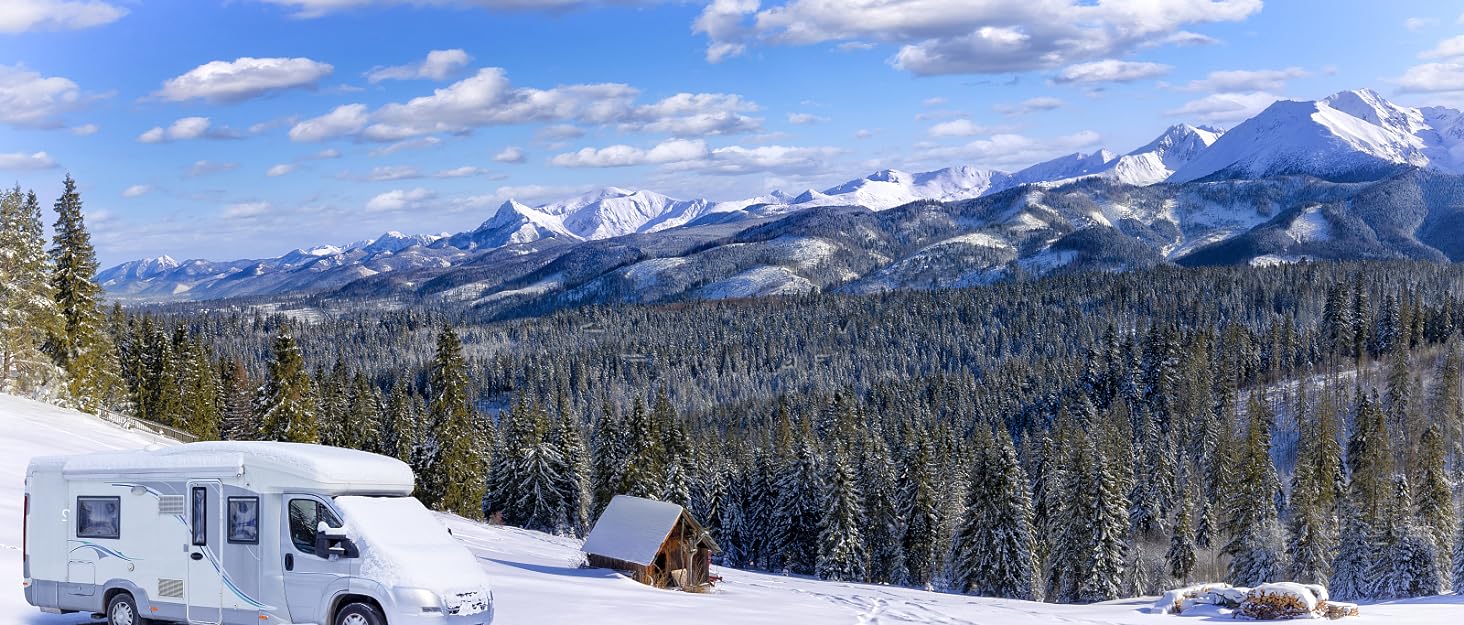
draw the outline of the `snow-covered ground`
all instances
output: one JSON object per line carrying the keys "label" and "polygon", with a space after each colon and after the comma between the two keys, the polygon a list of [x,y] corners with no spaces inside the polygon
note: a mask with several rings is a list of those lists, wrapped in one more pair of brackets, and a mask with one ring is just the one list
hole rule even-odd
{"label": "snow-covered ground", "polygon": [[[442,518],[465,543],[494,582],[499,625],[652,624],[694,622],[709,625],[796,623],[800,625],[958,624],[1006,624],[1141,625],[1232,620],[1228,615],[1174,616],[1143,613],[1153,598],[1086,606],[1055,605],[924,592],[910,589],[828,582],[719,568],[713,571],[725,579],[709,594],[690,594],[649,588],[609,571],[580,568],[579,541],[510,528],[487,526],[456,517]],[[0,394],[0,578],[9,577],[0,587],[0,624],[39,625],[90,623],[87,615],[45,615],[25,603],[18,581],[20,569],[20,519],[24,468],[32,456],[141,447],[158,441],[149,435],[127,431],[88,416]],[[1346,622],[1430,625],[1458,624],[1464,611],[1464,597],[1450,596],[1362,606],[1363,616]]]}

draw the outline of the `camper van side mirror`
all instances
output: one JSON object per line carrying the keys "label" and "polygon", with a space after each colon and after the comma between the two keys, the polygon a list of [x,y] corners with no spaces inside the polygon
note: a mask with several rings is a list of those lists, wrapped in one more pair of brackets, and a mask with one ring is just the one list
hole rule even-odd
{"label": "camper van side mirror", "polygon": [[349,539],[345,528],[332,528],[321,522],[317,527],[314,543],[316,555],[323,559],[350,558],[359,557],[359,548]]}

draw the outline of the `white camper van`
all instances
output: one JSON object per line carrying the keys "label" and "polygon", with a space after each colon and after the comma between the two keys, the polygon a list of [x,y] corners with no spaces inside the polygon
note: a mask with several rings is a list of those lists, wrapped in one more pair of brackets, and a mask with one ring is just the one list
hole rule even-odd
{"label": "white camper van", "polygon": [[410,468],[399,460],[357,451],[312,445],[256,442],[194,443],[130,452],[35,458],[28,467],[25,486],[23,580],[27,602],[48,612],[102,612],[110,625],[141,625],[149,620],[197,624],[488,625],[494,615],[493,597],[485,574],[471,553],[411,494],[414,482]]}

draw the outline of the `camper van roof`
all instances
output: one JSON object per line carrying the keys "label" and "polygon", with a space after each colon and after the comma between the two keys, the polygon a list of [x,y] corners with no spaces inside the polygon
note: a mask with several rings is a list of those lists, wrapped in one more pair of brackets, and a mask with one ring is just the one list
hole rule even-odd
{"label": "camper van roof", "polygon": [[326,446],[294,443],[233,441],[195,443],[133,451],[90,454],[66,457],[61,471],[69,476],[109,476],[113,477],[168,476],[195,478],[214,477],[232,477],[244,474],[246,469],[277,473],[295,478],[288,488],[305,488],[332,493],[410,494],[414,484],[414,474],[406,464],[396,459],[360,451]]}

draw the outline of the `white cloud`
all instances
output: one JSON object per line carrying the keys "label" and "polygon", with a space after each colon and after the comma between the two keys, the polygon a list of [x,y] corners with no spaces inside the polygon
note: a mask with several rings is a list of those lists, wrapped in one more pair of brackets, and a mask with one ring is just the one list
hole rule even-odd
{"label": "white cloud", "polygon": [[1194,91],[1225,92],[1243,92],[1276,91],[1283,89],[1287,81],[1308,76],[1309,72],[1297,66],[1278,70],[1230,70],[1210,72],[1205,79],[1191,81],[1185,88]]}
{"label": "white cloud", "polygon": [[929,134],[934,137],[967,137],[985,133],[990,130],[985,127],[977,124],[968,119],[957,119],[933,125],[929,130]]}
{"label": "white cloud", "polygon": [[99,131],[99,127],[96,124],[88,123],[72,127],[70,130],[74,136],[90,136],[95,134]]}
{"label": "white cloud", "polygon": [[1021,2],[975,2],[968,0],[785,0],[763,3],[752,0],[723,0],[711,3],[694,25],[694,30],[708,35],[708,58],[715,61],[743,52],[750,44],[809,45],[827,42],[871,41],[901,46],[891,62],[895,67],[919,74],[1002,73],[1057,67],[1121,54],[1140,46],[1169,43],[1193,44],[1200,35],[1178,36],[1188,24],[1242,21],[1261,9],[1261,0],[1167,0],[1163,2],[1060,0]]}
{"label": "white cloud", "polygon": [[1242,93],[1217,93],[1195,100],[1190,101],[1177,108],[1165,111],[1165,115],[1184,118],[1188,120],[1221,124],[1240,121],[1252,117],[1279,99],[1277,95],[1266,92],[1244,92]]}
{"label": "white cloud", "polygon": [[958,161],[970,162],[979,167],[1014,170],[1061,155],[1097,146],[1102,137],[1096,132],[1085,130],[1073,134],[1046,139],[1039,139],[1011,133],[998,134],[957,146],[933,146],[924,150],[922,155],[929,159],[943,162]]}
{"label": "white cloud", "polygon": [[342,155],[339,150],[332,148],[327,148],[311,155],[309,158],[313,160],[326,160],[340,158]]}
{"label": "white cloud", "polygon": [[1447,92],[1464,91],[1464,62],[1448,62],[1427,63],[1411,67],[1401,76],[1394,80],[1401,92]]}
{"label": "white cloud", "polygon": [[557,155],[550,160],[553,165],[564,167],[618,167],[690,161],[705,158],[709,153],[707,145],[701,140],[694,141],[674,139],[657,145],[649,150],[644,150],[627,145],[615,145],[602,148],[584,148],[579,151]]}
{"label": "white cloud", "polygon": [[1425,17],[1409,17],[1404,20],[1404,27],[1410,31],[1418,31],[1438,23],[1438,19]]}
{"label": "white cloud", "polygon": [[209,139],[238,139],[241,135],[227,127],[213,127],[209,118],[196,116],[178,119],[166,129],[159,127],[155,127],[139,135],[137,140],[142,143],[154,144],[172,141],[192,140],[204,138]]}
{"label": "white cloud", "polygon": [[[601,126],[614,126],[622,131],[662,133],[678,136],[703,136],[752,132],[761,128],[761,120],[745,114],[759,109],[757,105],[734,94],[704,93],[680,93],[649,104],[635,104],[640,92],[629,85],[611,83],[566,85],[545,89],[512,86],[502,68],[483,68],[474,75],[405,102],[389,103],[369,113],[361,104],[346,105],[325,116],[302,122],[291,132],[295,140],[316,140],[340,136],[353,136],[370,141],[391,142],[441,133],[465,133],[481,127],[541,122],[572,122]],[[303,129],[313,124],[322,127],[310,133]],[[328,124],[324,122],[337,116],[342,123]]]}
{"label": "white cloud", "polygon": [[994,107],[995,111],[1010,115],[1024,115],[1029,113],[1053,110],[1063,106],[1063,101],[1055,97],[1039,96],[1014,104],[1001,104]]}
{"label": "white cloud", "polygon": [[34,30],[78,30],[107,24],[116,21],[127,14],[127,10],[109,3],[98,0],[5,0],[0,6],[0,33],[14,34]]}
{"label": "white cloud", "polygon": [[58,164],[44,151],[30,154],[20,153],[0,153],[0,170],[38,170],[55,168]]}
{"label": "white cloud", "polygon": [[496,154],[493,158],[494,162],[507,163],[522,163],[527,160],[527,156],[523,149],[517,146],[508,146]]}
{"label": "white cloud", "polygon": [[20,65],[10,66],[0,65],[0,123],[23,128],[57,128],[63,126],[59,116],[83,105],[87,100],[76,83],[68,79],[60,77],[45,77]]}
{"label": "white cloud", "polygon": [[365,206],[366,211],[371,213],[396,212],[419,206],[423,203],[436,198],[436,194],[427,189],[419,187],[408,190],[392,190],[378,195],[370,199]]}
{"label": "white cloud", "polygon": [[306,58],[264,58],[242,57],[232,61],[212,61],[166,81],[157,95],[167,100],[178,101],[201,99],[217,102],[239,102],[287,89],[313,87],[333,71],[333,66]]}
{"label": "white cloud", "polygon": [[873,137],[875,133],[868,129],[858,129],[854,134],[854,138],[861,140],[868,139]]}
{"label": "white cloud", "polygon": [[190,166],[185,175],[191,177],[195,177],[231,171],[238,167],[238,163],[224,162],[218,162],[206,160],[198,160]]}
{"label": "white cloud", "polygon": [[360,131],[368,124],[368,118],[366,106],[362,104],[345,104],[337,107],[327,114],[298,122],[289,131],[290,140],[298,142],[310,142],[351,135]]}
{"label": "white cloud", "polygon": [[293,16],[299,18],[315,18],[337,12],[375,6],[408,5],[435,5],[462,8],[478,8],[492,10],[534,10],[563,11],[611,4],[622,5],[650,5],[667,0],[258,0],[265,3],[289,8],[294,11]]}
{"label": "white cloud", "polygon": [[945,106],[950,101],[944,97],[933,97],[925,100],[921,103],[925,106],[930,107]]}
{"label": "white cloud", "polygon": [[786,118],[790,124],[799,125],[807,125],[827,122],[830,120],[826,117],[805,113],[789,113]]}
{"label": "white cloud", "polygon": [[426,149],[440,144],[442,140],[435,137],[429,136],[420,138],[401,141],[371,150],[369,153],[372,156],[384,156],[407,150]]}
{"label": "white cloud", "polygon": [[371,172],[361,179],[377,182],[422,178],[422,174],[416,167],[407,165],[389,165],[374,167]]}
{"label": "white cloud", "polygon": [[1107,59],[1099,61],[1072,65],[1064,68],[1054,77],[1054,81],[1060,84],[1074,83],[1129,82],[1165,75],[1173,68],[1169,65],[1147,62],[1124,61],[1113,59]]}
{"label": "white cloud", "polygon": [[403,80],[420,79],[445,80],[455,74],[470,62],[471,58],[463,49],[451,49],[449,50],[434,50],[429,52],[423,61],[404,65],[376,68],[366,74],[368,82],[375,83],[387,80]]}
{"label": "white cloud", "polygon": [[271,167],[267,170],[266,175],[270,177],[278,177],[290,174],[296,169],[296,165],[292,164],[278,164]]}
{"label": "white cloud", "polygon": [[1420,58],[1429,59],[1447,59],[1464,57],[1464,35],[1460,35],[1443,40],[1434,48],[1420,54]]}
{"label": "white cloud", "polygon": [[255,201],[253,202],[241,202],[228,205],[223,213],[224,218],[230,220],[249,220],[256,219],[267,214],[273,209],[270,203],[262,201]]}
{"label": "white cloud", "polygon": [[586,134],[585,130],[570,124],[557,124],[543,127],[536,133],[536,137],[541,140],[552,141],[559,141],[578,138]]}
{"label": "white cloud", "polygon": [[433,178],[445,179],[492,175],[493,171],[487,169],[474,166],[462,166],[454,168],[440,171],[433,174]]}
{"label": "white cloud", "polygon": [[130,186],[123,190],[121,194],[123,198],[135,198],[140,197],[150,192],[152,189],[151,185],[139,184]]}

